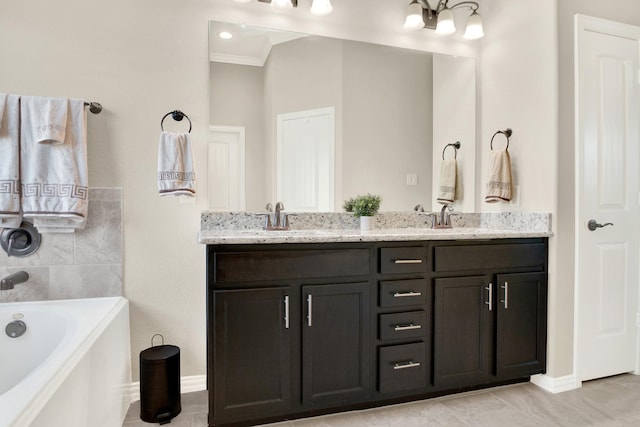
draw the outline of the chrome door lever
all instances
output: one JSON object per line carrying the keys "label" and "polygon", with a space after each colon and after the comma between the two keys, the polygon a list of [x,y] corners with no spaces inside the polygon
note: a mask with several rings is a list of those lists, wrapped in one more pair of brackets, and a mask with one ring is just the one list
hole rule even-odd
{"label": "chrome door lever", "polygon": [[615,224],[608,222],[610,223],[598,224],[596,220],[592,219],[593,220],[589,220],[587,224],[588,228],[590,231],[594,231],[598,228],[602,228],[606,226],[612,226]]}

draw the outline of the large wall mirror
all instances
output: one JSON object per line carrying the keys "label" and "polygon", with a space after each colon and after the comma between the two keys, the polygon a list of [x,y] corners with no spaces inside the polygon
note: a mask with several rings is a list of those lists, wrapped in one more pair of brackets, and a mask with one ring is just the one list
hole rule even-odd
{"label": "large wall mirror", "polygon": [[[473,179],[475,144],[475,60],[375,44],[211,21],[209,29],[210,70],[209,205],[211,210],[264,210],[266,203],[281,200],[289,211],[341,211],[343,200],[359,194],[376,193],[382,197],[381,211],[406,211],[421,203],[428,210],[432,204],[442,148],[447,143],[465,139],[461,150],[467,156],[460,180]],[[463,79],[454,89],[448,87],[452,78]],[[467,201],[473,199],[468,191],[463,193]]]}

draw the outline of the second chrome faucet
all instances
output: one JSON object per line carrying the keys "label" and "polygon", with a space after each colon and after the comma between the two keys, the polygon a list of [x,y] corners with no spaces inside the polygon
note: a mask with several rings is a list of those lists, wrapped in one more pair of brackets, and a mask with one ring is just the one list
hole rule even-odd
{"label": "second chrome faucet", "polygon": [[284,214],[284,218],[282,212],[285,208],[282,202],[278,201],[275,207],[275,212],[273,216],[273,222],[271,219],[271,212],[273,212],[273,207],[271,203],[267,203],[266,207],[267,213],[263,214],[265,217],[264,230],[290,230],[289,223],[288,214]]}

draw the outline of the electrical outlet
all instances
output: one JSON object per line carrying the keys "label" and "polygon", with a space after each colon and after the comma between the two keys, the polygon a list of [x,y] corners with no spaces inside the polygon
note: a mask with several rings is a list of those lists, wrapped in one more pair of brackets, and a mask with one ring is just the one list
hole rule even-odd
{"label": "electrical outlet", "polygon": [[417,174],[409,173],[406,176],[406,185],[409,186],[414,186],[418,184],[418,176]]}

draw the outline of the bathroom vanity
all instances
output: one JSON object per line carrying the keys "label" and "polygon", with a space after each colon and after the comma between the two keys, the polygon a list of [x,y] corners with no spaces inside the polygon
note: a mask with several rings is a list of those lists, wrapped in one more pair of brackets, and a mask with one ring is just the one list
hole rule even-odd
{"label": "bathroom vanity", "polygon": [[487,230],[403,230],[299,231],[274,233],[201,234],[200,242],[207,244],[207,293],[209,426],[262,424],[268,422],[414,400],[472,389],[527,380],[531,375],[545,372],[546,338],[548,233],[503,233]]}

